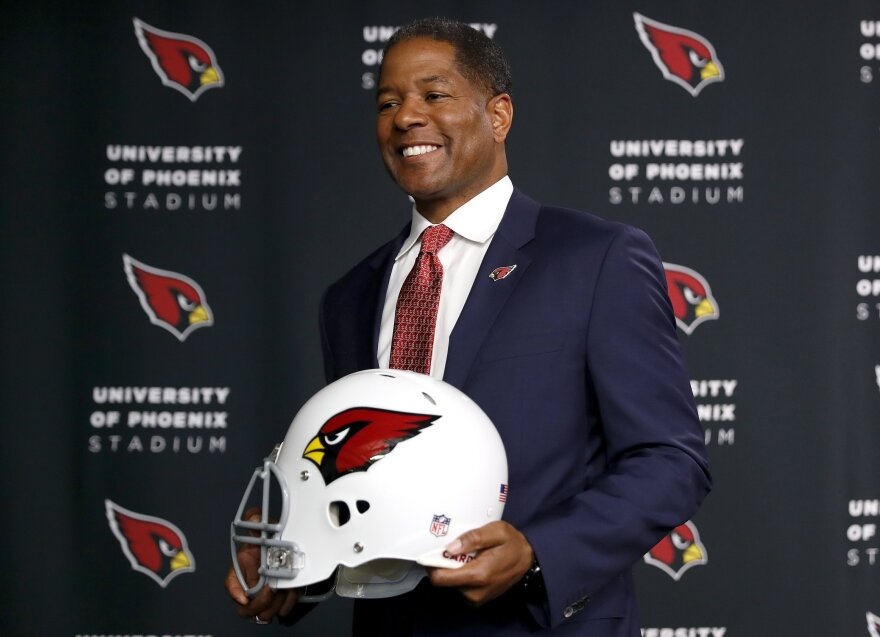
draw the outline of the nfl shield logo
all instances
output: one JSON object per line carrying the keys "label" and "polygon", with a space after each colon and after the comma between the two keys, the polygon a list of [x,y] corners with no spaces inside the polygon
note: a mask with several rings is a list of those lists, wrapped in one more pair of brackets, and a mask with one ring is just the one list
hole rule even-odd
{"label": "nfl shield logo", "polygon": [[437,537],[445,536],[448,534],[449,526],[451,519],[442,514],[440,515],[434,515],[433,518],[430,529],[431,534]]}

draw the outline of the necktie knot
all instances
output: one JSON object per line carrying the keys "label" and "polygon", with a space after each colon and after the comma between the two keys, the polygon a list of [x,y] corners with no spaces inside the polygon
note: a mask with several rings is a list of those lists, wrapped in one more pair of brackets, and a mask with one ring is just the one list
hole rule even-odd
{"label": "necktie knot", "polygon": [[422,233],[420,253],[436,254],[441,249],[450,241],[454,233],[450,228],[442,224],[438,224],[427,228]]}

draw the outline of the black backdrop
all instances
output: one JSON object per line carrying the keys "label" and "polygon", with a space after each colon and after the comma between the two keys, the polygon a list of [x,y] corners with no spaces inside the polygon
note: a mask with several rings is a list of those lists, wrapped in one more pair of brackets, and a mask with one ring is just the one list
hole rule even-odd
{"label": "black backdrop", "polygon": [[[322,289],[407,221],[409,204],[384,174],[373,140],[375,62],[388,28],[420,15],[444,14],[480,25],[507,50],[514,70],[515,125],[508,145],[512,180],[531,196],[641,226],[653,237],[666,262],[689,268],[710,284],[719,315],[680,335],[703,416],[716,488],[694,520],[707,560],[675,575],[647,562],[635,565],[645,635],[652,637],[711,635],[871,635],[872,614],[880,614],[877,452],[880,436],[880,229],[877,212],[880,123],[880,8],[875,2],[594,2],[445,2],[236,3],[155,1],[15,6],[1,8],[0,263],[2,267],[0,407],[6,552],[0,632],[11,635],[182,634],[213,635],[278,634],[278,626],[257,628],[236,618],[221,586],[228,564],[228,525],[252,468],[281,436],[301,403],[323,384],[315,317]],[[194,566],[163,582],[133,568],[107,518],[105,502],[174,526],[185,536]],[[123,269],[123,256],[196,283],[203,292],[212,318],[181,337],[153,323]],[[664,75],[635,28],[634,12],[710,42],[723,75],[694,96]],[[223,80],[192,99],[164,82],[135,35],[135,17],[150,27],[208,45]],[[349,628],[346,600],[327,602],[293,630],[296,635],[345,635]],[[235,183],[215,186],[145,184],[158,171],[220,171]],[[125,161],[122,147],[171,147],[168,157]],[[726,165],[726,178],[699,179],[713,164]],[[211,161],[192,161],[206,147],[224,147]],[[194,413],[222,427],[186,427]],[[661,163],[674,165],[671,180],[654,174]],[[159,425],[181,411],[184,427]],[[108,388],[129,389],[117,403]]]}

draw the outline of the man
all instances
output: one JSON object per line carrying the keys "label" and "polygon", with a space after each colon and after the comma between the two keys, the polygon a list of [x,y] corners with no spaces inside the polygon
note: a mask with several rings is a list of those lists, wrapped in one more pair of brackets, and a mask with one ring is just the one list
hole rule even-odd
{"label": "man", "polygon": [[[328,382],[360,369],[403,365],[400,306],[413,294],[407,274],[421,263],[425,228],[449,228],[435,253],[442,275],[434,328],[422,369],[462,389],[484,409],[501,433],[508,454],[510,494],[503,520],[466,533],[447,548],[457,555],[477,551],[477,559],[456,570],[437,569],[412,593],[390,599],[355,601],[354,634],[521,635],[546,632],[554,635],[637,636],[639,629],[630,568],[654,543],[693,514],[710,486],[700,427],[679,350],[662,267],[650,240],[639,231],[583,213],[543,206],[514,189],[507,175],[505,141],[513,120],[509,69],[497,44],[463,24],[434,18],[402,27],[387,44],[377,92],[377,141],[389,174],[416,201],[411,224],[328,289],[322,308],[321,325]],[[242,617],[290,615],[297,593],[264,591],[249,602],[232,576],[226,582]],[[253,554],[240,557],[253,572]]]}

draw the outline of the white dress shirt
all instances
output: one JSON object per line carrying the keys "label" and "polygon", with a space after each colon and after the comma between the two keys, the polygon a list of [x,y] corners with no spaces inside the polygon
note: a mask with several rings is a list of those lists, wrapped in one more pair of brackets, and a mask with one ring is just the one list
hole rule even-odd
{"label": "white dress shirt", "polygon": [[[506,176],[458,208],[442,222],[456,234],[437,254],[444,271],[434,337],[430,374],[433,378],[442,379],[447,358],[450,335],[462,310],[486,252],[501,220],[513,191],[512,181]],[[397,300],[404,281],[414,265],[419,253],[421,233],[432,224],[413,207],[411,231],[395,259],[384,304],[378,342],[378,363],[381,368],[388,368],[389,364]]]}

